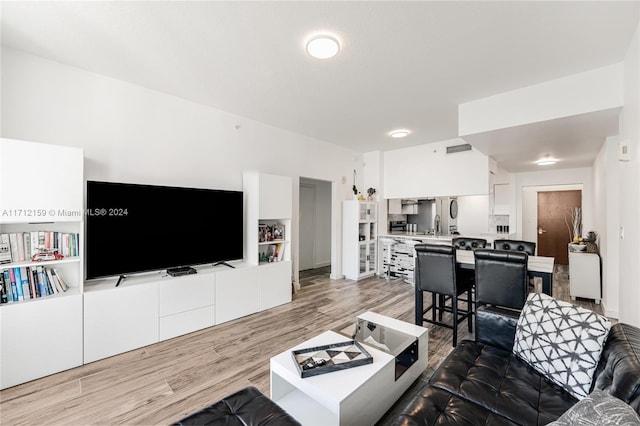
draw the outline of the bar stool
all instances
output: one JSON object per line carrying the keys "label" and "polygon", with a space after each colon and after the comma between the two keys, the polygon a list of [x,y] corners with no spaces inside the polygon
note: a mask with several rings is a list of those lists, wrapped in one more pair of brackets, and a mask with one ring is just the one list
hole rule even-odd
{"label": "bar stool", "polygon": [[[415,271],[415,324],[420,325],[426,322],[453,329],[453,347],[457,346],[457,330],[459,322],[467,319],[469,332],[473,331],[473,319],[472,296],[473,281],[466,279],[458,273],[455,256],[455,250],[452,246],[429,244],[418,244],[414,247],[416,252]],[[458,308],[459,296],[467,292],[467,310]],[[423,296],[424,291],[430,292],[432,297],[432,304],[424,309]],[[442,322],[442,315],[444,311],[452,313],[452,323]],[[446,299],[451,299],[451,307],[446,306]],[[433,311],[430,318],[424,316],[430,310]],[[437,311],[439,319],[435,319]]]}

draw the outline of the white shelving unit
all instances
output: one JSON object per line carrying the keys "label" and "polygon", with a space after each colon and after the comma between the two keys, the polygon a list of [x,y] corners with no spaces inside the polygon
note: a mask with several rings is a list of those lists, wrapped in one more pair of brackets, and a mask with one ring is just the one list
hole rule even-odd
{"label": "white shelving unit", "polygon": [[[258,172],[244,172],[243,177],[243,186],[245,197],[246,226],[245,231],[245,261],[259,268],[258,276],[257,301],[259,310],[265,309],[290,302],[292,297],[291,264],[292,184],[292,177],[257,173]],[[274,240],[260,241],[260,225],[274,229],[276,226],[283,230],[282,236],[276,235]],[[272,247],[278,250],[278,261],[271,261],[269,254]]]}
{"label": "white shelving unit", "polygon": [[356,280],[370,276],[376,273],[377,257],[377,203],[354,200],[343,201],[343,270],[346,278]]}
{"label": "white shelving unit", "polygon": [[[32,262],[28,260],[0,265],[0,272],[8,268],[42,266],[55,268],[70,288],[63,293],[17,302],[12,302],[0,305],[0,385],[2,389],[81,365],[83,361],[83,325],[82,320],[83,264],[81,256],[43,262]],[[83,248],[83,149],[43,144],[9,139],[0,139],[0,234],[37,231],[53,231],[79,234],[80,254]]]}

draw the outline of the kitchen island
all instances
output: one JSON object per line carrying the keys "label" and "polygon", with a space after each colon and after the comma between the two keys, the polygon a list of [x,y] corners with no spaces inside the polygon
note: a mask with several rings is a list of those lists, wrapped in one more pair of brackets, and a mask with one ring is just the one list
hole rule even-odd
{"label": "kitchen island", "polygon": [[509,238],[507,234],[500,234],[464,235],[439,235],[427,234],[420,232],[393,231],[379,234],[378,237],[380,254],[379,258],[381,261],[380,276],[389,277],[402,277],[404,281],[409,283],[414,284],[414,246],[417,244],[434,244],[451,245],[453,238],[463,237],[466,238],[478,238],[487,239],[487,247],[493,247],[493,240]]}

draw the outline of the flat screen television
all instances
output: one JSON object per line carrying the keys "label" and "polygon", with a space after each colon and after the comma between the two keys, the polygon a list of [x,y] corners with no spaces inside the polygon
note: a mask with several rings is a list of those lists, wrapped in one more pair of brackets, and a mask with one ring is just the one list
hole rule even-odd
{"label": "flat screen television", "polygon": [[242,259],[244,238],[243,225],[243,192],[239,191],[177,187],[93,181],[87,181],[86,196],[86,280],[175,268],[224,262]]}

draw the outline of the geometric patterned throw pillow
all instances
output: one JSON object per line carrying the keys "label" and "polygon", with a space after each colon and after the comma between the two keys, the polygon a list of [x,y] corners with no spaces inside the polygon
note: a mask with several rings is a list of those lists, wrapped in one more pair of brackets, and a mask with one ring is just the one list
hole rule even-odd
{"label": "geometric patterned throw pillow", "polygon": [[597,366],[604,343],[608,335],[611,324],[608,319],[594,312],[554,298],[543,293],[530,293],[518,319],[513,349],[513,353],[522,359],[536,370],[578,399],[588,396],[595,370]]}

